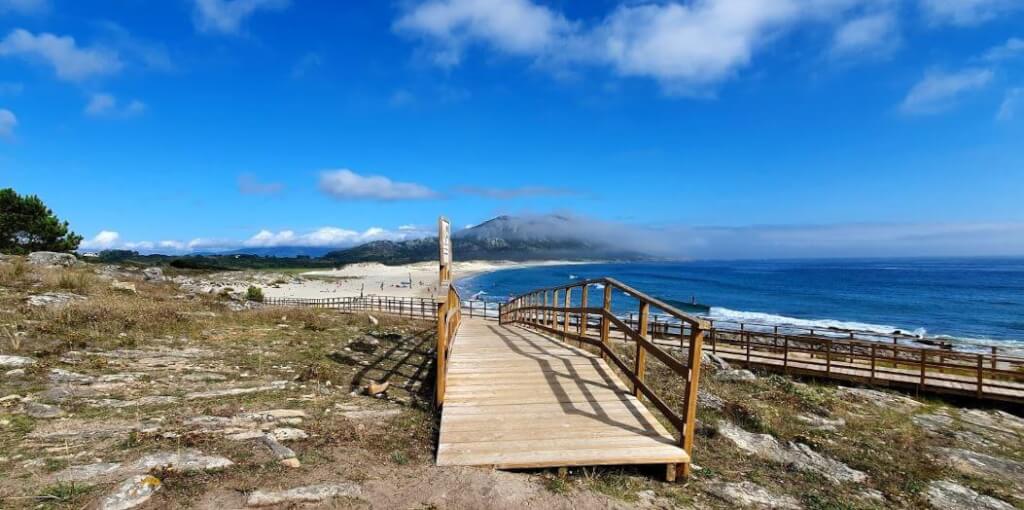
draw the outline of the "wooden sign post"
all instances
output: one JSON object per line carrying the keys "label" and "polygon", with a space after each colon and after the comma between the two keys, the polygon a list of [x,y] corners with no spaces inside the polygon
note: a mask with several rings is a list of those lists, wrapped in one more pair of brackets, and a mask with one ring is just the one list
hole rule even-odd
{"label": "wooden sign post", "polygon": [[440,271],[439,280],[439,289],[444,289],[451,281],[452,248],[451,241],[451,229],[449,220],[442,216],[439,219],[438,226],[439,256]]}

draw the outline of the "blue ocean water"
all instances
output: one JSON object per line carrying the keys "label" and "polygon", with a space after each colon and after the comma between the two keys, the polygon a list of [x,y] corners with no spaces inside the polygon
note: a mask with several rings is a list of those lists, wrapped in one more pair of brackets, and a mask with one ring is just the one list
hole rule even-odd
{"label": "blue ocean water", "polygon": [[890,333],[895,330],[931,336],[944,336],[971,342],[1024,344],[1024,258],[953,258],[903,259],[734,261],[704,261],[669,263],[609,263],[534,267],[504,270],[476,276],[457,282],[465,296],[475,294],[500,299],[537,288],[568,283],[574,280],[610,276],[660,299],[689,302],[692,297],[711,306],[710,318],[813,327],[837,327]]}

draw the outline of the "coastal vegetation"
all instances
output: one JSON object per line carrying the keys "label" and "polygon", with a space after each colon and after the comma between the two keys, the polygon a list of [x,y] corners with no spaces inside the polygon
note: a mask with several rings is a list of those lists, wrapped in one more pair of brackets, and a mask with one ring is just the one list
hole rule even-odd
{"label": "coastal vegetation", "polygon": [[43,202],[40,198],[34,195],[20,195],[11,188],[0,189],[0,253],[13,253],[22,254],[34,251],[72,251],[77,249],[83,238],[69,230],[69,222],[60,220]]}

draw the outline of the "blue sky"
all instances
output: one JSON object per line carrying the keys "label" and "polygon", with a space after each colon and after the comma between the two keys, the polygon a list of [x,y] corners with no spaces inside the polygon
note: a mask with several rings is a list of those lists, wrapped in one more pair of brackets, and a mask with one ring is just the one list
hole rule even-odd
{"label": "blue sky", "polygon": [[680,255],[842,254],[845,246],[887,254],[1024,254],[1024,2],[1017,0],[698,0],[687,2],[480,0],[317,2],[309,0],[192,0],[140,1],[0,0],[0,186],[39,195],[87,239],[86,248],[127,247],[165,251],[294,244],[345,246],[366,240],[424,235],[442,213],[462,227],[501,213],[567,212],[601,222],[685,236]]}

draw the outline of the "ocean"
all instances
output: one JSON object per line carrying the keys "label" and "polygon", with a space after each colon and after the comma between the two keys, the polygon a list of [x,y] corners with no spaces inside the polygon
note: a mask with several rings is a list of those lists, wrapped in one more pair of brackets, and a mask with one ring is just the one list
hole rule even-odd
{"label": "ocean", "polygon": [[[501,300],[537,288],[565,284],[578,280],[610,276],[659,299],[683,302],[697,301],[711,306],[708,317],[715,320],[734,320],[805,327],[854,329],[889,334],[895,331],[944,338],[958,343],[1004,345],[1024,350],[1024,258],[902,258],[898,259],[729,261],[706,261],[659,263],[610,263],[531,267],[487,273],[457,281],[463,296],[477,295],[488,300]],[[618,308],[617,313],[633,312]]]}

